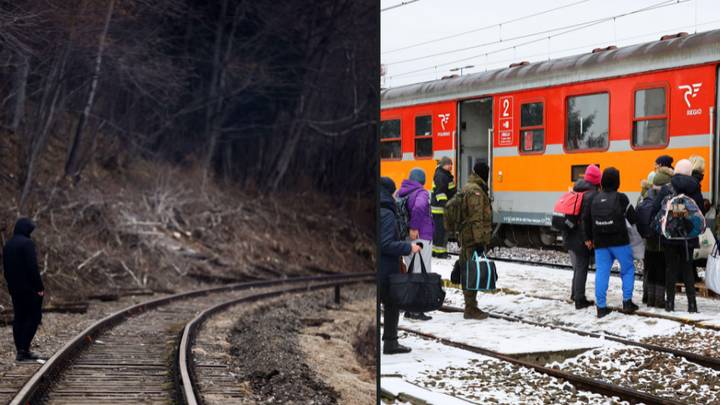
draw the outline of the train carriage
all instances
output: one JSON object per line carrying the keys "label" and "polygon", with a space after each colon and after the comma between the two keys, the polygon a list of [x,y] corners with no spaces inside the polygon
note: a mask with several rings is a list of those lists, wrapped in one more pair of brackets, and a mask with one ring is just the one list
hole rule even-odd
{"label": "train carriage", "polygon": [[414,167],[422,167],[431,176],[438,159],[446,155],[455,161],[454,169],[458,184],[463,183],[476,160],[487,161],[491,167],[490,187],[499,234],[511,245],[541,246],[555,244],[557,236],[550,228],[551,210],[556,199],[571,186],[589,164],[617,167],[621,173],[621,189],[634,201],[639,194],[640,183],[654,167],[654,159],[661,154],[671,155],[676,160],[698,154],[706,159],[706,175],[701,189],[715,207],[718,190],[718,144],[717,140],[718,70],[720,63],[720,30],[690,35],[684,33],[664,37],[659,41],[619,48],[611,47],[594,50],[590,53],[530,64],[525,62],[502,69],[387,89],[382,92],[380,150],[382,175],[392,177],[398,183]]}

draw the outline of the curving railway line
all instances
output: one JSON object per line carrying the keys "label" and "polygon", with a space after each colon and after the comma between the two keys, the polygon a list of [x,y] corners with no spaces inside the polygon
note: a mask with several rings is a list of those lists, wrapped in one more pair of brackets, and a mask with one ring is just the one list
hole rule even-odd
{"label": "curving railway line", "polygon": [[[114,313],[94,323],[69,341],[48,360],[24,385],[14,396],[9,404],[18,405],[30,403],[73,404],[88,404],[109,403],[118,404],[203,403],[196,381],[196,370],[212,368],[212,365],[195,364],[192,354],[192,346],[199,327],[209,317],[235,305],[249,304],[291,293],[299,294],[321,289],[335,288],[338,295],[340,286],[375,281],[375,273],[363,273],[301,277],[239,283],[181,293],[140,303]],[[229,386],[227,391],[234,394]]]}

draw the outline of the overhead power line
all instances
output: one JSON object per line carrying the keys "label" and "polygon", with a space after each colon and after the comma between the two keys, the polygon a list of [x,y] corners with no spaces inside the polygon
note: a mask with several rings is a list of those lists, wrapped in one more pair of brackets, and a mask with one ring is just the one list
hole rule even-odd
{"label": "overhead power line", "polygon": [[420,0],[407,0],[409,1],[404,1],[398,4],[384,8],[380,10],[382,12],[405,6],[419,1]]}
{"label": "overhead power line", "polygon": [[383,52],[381,54],[387,54],[417,47],[424,45],[458,37],[473,33],[479,32],[493,28],[500,27],[511,23],[520,21],[553,12],[562,9],[572,7],[592,0],[582,0],[550,9],[545,10],[524,16],[494,24],[442,37],[414,44],[406,46]]}
{"label": "overhead power line", "polygon": [[[418,72],[435,69],[442,66],[448,66],[485,56],[505,51],[551,39],[560,36],[587,28],[605,22],[627,16],[666,7],[685,3],[692,0],[666,0],[646,7],[617,15],[583,23],[579,26],[575,25],[571,28],[545,37],[524,42],[510,46],[450,61],[394,75],[392,77],[398,77]],[[527,34],[531,36],[536,35]]]}
{"label": "overhead power line", "polygon": [[[619,43],[625,41],[636,40],[636,39],[665,34],[669,32],[674,32],[678,30],[684,30],[693,28],[695,25],[685,25],[681,26],[677,26],[655,31],[619,38],[615,39]],[[602,42],[596,42],[574,47],[555,50],[550,54],[552,55],[559,54],[586,49],[609,44],[607,40]],[[501,66],[511,62],[517,61],[517,58],[492,61],[490,66]],[[720,19],[715,19],[697,25],[699,27],[720,23]],[[545,51],[525,56],[527,58],[533,58],[548,55]],[[427,76],[432,73],[421,73],[406,76]],[[387,80],[393,79],[394,76],[386,76]],[[487,66],[485,70],[489,70]]]}

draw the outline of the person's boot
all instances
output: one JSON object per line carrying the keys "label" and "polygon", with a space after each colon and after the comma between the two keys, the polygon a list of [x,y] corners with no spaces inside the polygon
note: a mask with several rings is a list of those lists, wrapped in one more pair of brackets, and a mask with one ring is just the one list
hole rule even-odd
{"label": "person's boot", "polygon": [[24,350],[18,350],[16,356],[16,361],[20,362],[21,361],[28,361],[33,360],[28,356],[28,352]]}
{"label": "person's boot", "polygon": [[664,286],[660,285],[656,285],[655,288],[655,305],[653,305],[657,308],[661,308],[661,309],[665,307],[665,290]]}
{"label": "person's boot", "polygon": [[673,312],[674,310],[674,289],[672,294],[667,294],[667,296],[665,302],[665,310],[668,312]]}
{"label": "person's boot", "polygon": [[694,297],[688,297],[688,312],[691,313],[696,313],[698,312],[696,300],[696,297],[692,296]]}
{"label": "person's boot", "polygon": [[408,347],[399,344],[397,340],[389,340],[384,342],[383,349],[383,354],[387,355],[400,354],[408,353],[412,351],[412,349]]}
{"label": "person's boot", "polygon": [[631,299],[629,300],[623,301],[623,312],[631,314],[638,310],[640,308],[635,304],[633,303]]}
{"label": "person's boot", "polygon": [[656,290],[655,286],[650,284],[646,284],[646,292],[644,292],[644,297],[646,296],[647,299],[643,301],[649,307],[654,307],[655,305],[655,298]]}
{"label": "person's boot", "polygon": [[468,291],[464,290],[463,292],[465,303],[465,307],[463,315],[464,319],[469,319],[482,320],[488,318],[488,314],[478,308],[477,303],[476,297],[477,293],[476,291]]}
{"label": "person's boot", "polygon": [[575,301],[575,309],[578,310],[593,306],[594,305],[594,301],[584,298],[579,300]]}
{"label": "person's boot", "polygon": [[424,321],[427,321],[432,319],[432,317],[428,316],[421,312],[405,312],[404,317],[404,318],[408,319]]}
{"label": "person's boot", "polygon": [[607,315],[611,313],[612,311],[611,309],[606,307],[602,308],[601,307],[597,307],[597,318],[602,318]]}

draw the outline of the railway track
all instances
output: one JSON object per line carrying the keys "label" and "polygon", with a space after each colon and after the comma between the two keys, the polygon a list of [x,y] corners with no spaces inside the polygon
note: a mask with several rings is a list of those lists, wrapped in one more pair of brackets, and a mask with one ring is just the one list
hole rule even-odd
{"label": "railway track", "polygon": [[[581,336],[609,340],[629,346],[633,346],[657,352],[664,353],[684,358],[689,361],[697,364],[717,370],[720,370],[720,358],[706,356],[691,352],[658,345],[639,342],[608,333],[601,334],[593,332],[583,331],[573,328],[546,323],[532,321],[516,317],[489,312],[489,316],[493,318],[513,322],[520,323],[572,333]],[[448,306],[444,306],[440,311],[460,313],[464,312],[463,308]]]}
{"label": "railway track", "polygon": [[610,397],[618,397],[631,403],[657,404],[664,405],[679,405],[684,403],[675,400],[661,397],[630,388],[575,374],[517,358],[491,350],[441,337],[428,333],[400,326],[399,330],[424,338],[433,340],[444,345],[487,356],[505,362],[569,382],[579,390],[584,390]]}
{"label": "railway track", "polygon": [[240,283],[177,294],[149,301],[126,308],[96,322],[74,337],[50,358],[19,390],[10,403],[14,405],[43,403],[64,404],[95,404],[102,403],[125,404],[144,404],[190,402],[194,392],[192,376],[193,365],[188,365],[192,341],[192,332],[204,318],[231,305],[253,302],[288,293],[294,293],[374,280],[375,273],[325,275]]}

